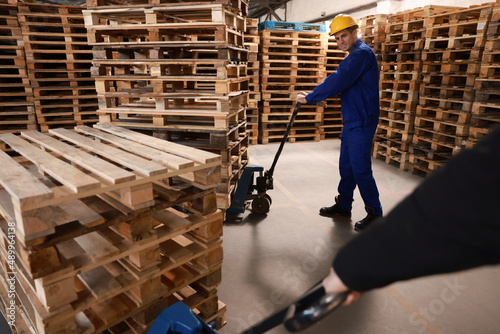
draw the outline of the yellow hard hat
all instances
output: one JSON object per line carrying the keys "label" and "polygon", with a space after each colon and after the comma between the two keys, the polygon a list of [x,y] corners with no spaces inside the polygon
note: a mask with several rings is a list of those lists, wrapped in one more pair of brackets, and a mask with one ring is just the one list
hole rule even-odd
{"label": "yellow hard hat", "polygon": [[357,24],[351,16],[344,14],[338,14],[333,20],[330,25],[330,36],[331,36],[338,32],[348,28],[354,26],[358,28]]}

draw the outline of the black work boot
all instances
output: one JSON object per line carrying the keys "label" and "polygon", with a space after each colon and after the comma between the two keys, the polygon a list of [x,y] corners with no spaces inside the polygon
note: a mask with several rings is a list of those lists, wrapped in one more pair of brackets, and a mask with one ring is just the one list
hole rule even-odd
{"label": "black work boot", "polygon": [[355,231],[359,232],[365,229],[375,220],[383,215],[379,215],[375,214],[374,209],[369,207],[365,207],[366,212],[368,213],[366,217],[360,221],[359,221],[355,224],[354,229]]}
{"label": "black work boot", "polygon": [[351,217],[351,212],[345,210],[341,208],[338,204],[338,196],[335,197],[335,202],[336,204],[330,207],[322,207],[319,211],[320,216],[331,217],[339,216],[349,218]]}

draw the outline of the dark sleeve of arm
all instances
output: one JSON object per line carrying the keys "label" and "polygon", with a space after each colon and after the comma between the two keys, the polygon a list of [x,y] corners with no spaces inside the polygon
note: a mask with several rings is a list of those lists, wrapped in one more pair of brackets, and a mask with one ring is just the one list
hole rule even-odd
{"label": "dark sleeve of arm", "polygon": [[472,149],[465,151],[449,160],[447,164],[427,178],[414,192],[398,205],[387,215],[342,248],[334,259],[333,267],[343,282],[352,289],[362,291],[385,286],[394,282],[428,275],[458,271],[484,265],[500,263],[500,127],[487,136]]}
{"label": "dark sleeve of arm", "polygon": [[362,50],[359,51],[350,55],[343,60],[336,71],[331,74],[311,92],[306,97],[307,102],[310,104],[314,104],[336,95],[340,93],[353,84],[365,70],[365,66],[366,56]]}

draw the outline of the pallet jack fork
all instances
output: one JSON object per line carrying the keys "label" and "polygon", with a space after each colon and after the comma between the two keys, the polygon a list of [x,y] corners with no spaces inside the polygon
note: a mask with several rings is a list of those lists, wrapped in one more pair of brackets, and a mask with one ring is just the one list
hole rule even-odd
{"label": "pallet jack fork", "polygon": [[[301,103],[297,102],[286,130],[274,159],[272,166],[268,171],[264,171],[264,167],[256,165],[249,164],[245,167],[241,176],[230,206],[226,211],[233,213],[243,213],[246,208],[246,202],[251,200],[252,202],[251,207],[253,212],[260,214],[266,214],[269,212],[272,201],[271,197],[267,194],[267,190],[274,189],[273,180],[273,175],[275,167],[283,148],[300,107]],[[260,174],[256,178],[255,176],[256,172]]]}

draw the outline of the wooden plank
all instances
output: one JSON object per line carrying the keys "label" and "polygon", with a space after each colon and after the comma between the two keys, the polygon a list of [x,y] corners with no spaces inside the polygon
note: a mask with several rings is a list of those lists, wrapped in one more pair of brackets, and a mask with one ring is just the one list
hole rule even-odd
{"label": "wooden plank", "polygon": [[67,144],[47,135],[37,131],[23,131],[21,135],[56,153],[103,178],[110,183],[115,184],[136,179],[134,174],[97,157],[77,148]]}
{"label": "wooden plank", "polygon": [[119,149],[103,144],[92,139],[78,134],[68,129],[58,128],[60,129],[53,129],[49,130],[50,133],[98,154],[132,169],[138,173],[145,176],[152,176],[161,174],[167,172],[167,168],[158,164]]}
{"label": "wooden plank", "polygon": [[173,169],[181,169],[194,166],[194,162],[191,160],[167,153],[145,145],[101,131],[85,126],[79,126],[74,129],[79,132],[93,136],[112,143],[123,149],[148,158],[149,159],[156,161]]}
{"label": "wooden plank", "polygon": [[177,155],[202,163],[221,161],[220,156],[215,154],[168,141],[143,134],[121,127],[116,126],[109,124],[95,124],[94,127],[121,137],[129,139],[145,145],[150,146],[169,153]]}
{"label": "wooden plank", "polygon": [[94,296],[97,299],[102,299],[110,290],[119,289],[121,285],[105,268],[101,267],[97,267],[97,268],[78,274],[78,277],[87,288]]}
{"label": "wooden plank", "polygon": [[34,146],[21,138],[8,133],[0,135],[0,139],[7,143],[10,147],[31,161],[45,172],[72,190],[76,193],[95,189],[100,187],[100,182],[92,177],[72,166],[58,159],[52,155]]}
{"label": "wooden plank", "polygon": [[93,232],[79,237],[77,237],[74,239],[91,257],[97,261],[99,261],[102,259],[120,253],[119,249],[114,246],[97,232]]}
{"label": "wooden plank", "polygon": [[71,214],[74,218],[78,220],[80,224],[87,227],[91,227],[99,225],[105,222],[105,218],[93,210],[82,202],[78,200],[69,200],[71,201],[66,201],[57,205],[61,209]]}
{"label": "wooden plank", "polygon": [[53,198],[54,196],[53,192],[33,175],[16,162],[7,154],[3,151],[0,150],[0,164],[2,167],[2,173],[0,173],[0,184],[5,188],[12,198],[20,204],[32,203],[40,200]]}

